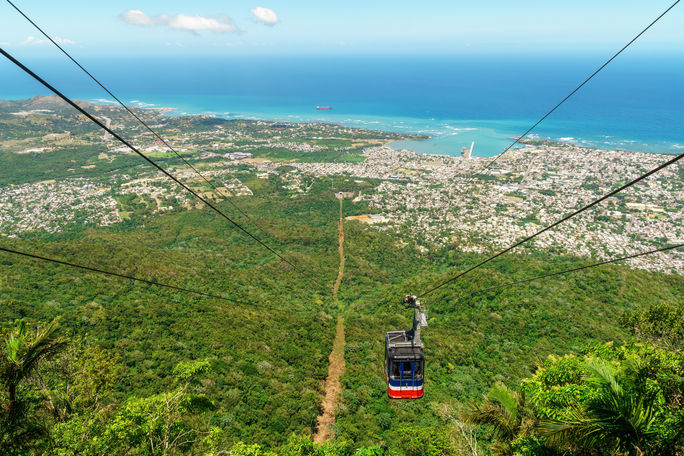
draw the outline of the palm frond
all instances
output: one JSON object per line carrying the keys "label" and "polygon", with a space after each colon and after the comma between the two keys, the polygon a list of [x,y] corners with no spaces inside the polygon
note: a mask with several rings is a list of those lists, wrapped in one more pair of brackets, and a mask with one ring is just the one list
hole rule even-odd
{"label": "palm frond", "polygon": [[518,414],[518,396],[504,384],[500,382],[496,382],[490,389],[486,396],[488,400],[501,404],[508,412],[511,418],[515,420]]}
{"label": "palm frond", "polygon": [[608,388],[614,394],[622,394],[622,388],[616,380],[616,370],[611,364],[603,360],[597,359],[590,359],[585,362],[585,367],[589,376],[586,380]]}
{"label": "palm frond", "polygon": [[481,403],[472,403],[467,411],[465,415],[465,419],[468,423],[473,424],[490,426],[493,430],[496,437],[507,439],[512,438],[515,434],[515,427],[511,416],[508,410],[500,403],[486,399]]}
{"label": "palm frond", "polygon": [[546,420],[541,422],[538,427],[539,432],[546,440],[546,444],[551,447],[560,449],[571,448],[578,448],[583,449],[592,448],[596,448],[610,440],[610,433],[605,423],[590,417],[585,416],[584,412],[580,410],[567,411],[565,417],[561,420]]}
{"label": "palm frond", "polygon": [[42,360],[53,356],[66,347],[66,343],[59,335],[58,320],[54,320],[46,326],[37,330],[35,337],[27,346],[21,364],[21,370],[20,374],[23,378],[29,376]]}
{"label": "palm frond", "polygon": [[25,320],[21,320],[18,325],[9,335],[6,341],[6,355],[9,362],[17,364],[19,361],[20,353],[25,341],[26,324]]}
{"label": "palm frond", "polygon": [[577,407],[564,411],[563,416],[557,420],[548,420],[541,423],[539,427],[541,434],[545,437],[549,446],[560,448],[595,448],[599,447],[614,448],[621,451],[640,445],[647,437],[655,432],[654,426],[656,419],[654,409],[651,404],[629,394],[625,394],[621,388],[616,389],[610,386],[600,398],[582,408]]}
{"label": "palm frond", "polygon": [[58,318],[43,327],[39,327],[34,334],[28,334],[26,330],[26,323],[22,320],[18,325],[7,337],[5,341],[5,355],[1,364],[1,373],[4,384],[17,384],[32,373],[42,360],[52,357],[59,352],[66,346],[66,342],[59,336],[59,329]]}

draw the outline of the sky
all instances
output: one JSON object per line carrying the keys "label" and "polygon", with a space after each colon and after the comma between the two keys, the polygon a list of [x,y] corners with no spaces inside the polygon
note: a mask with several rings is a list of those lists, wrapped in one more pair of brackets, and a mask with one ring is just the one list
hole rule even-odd
{"label": "sky", "polygon": [[[266,3],[256,0],[217,1],[139,0],[100,2],[89,0],[68,0],[57,2],[42,0],[12,0],[24,12],[67,48],[83,56],[106,55],[149,56],[167,55],[296,54],[436,54],[509,53],[513,54],[606,52],[618,49],[669,6],[675,0],[544,0],[481,0],[477,1],[447,0],[355,0],[333,1],[270,0]],[[40,34],[4,0],[0,0],[0,46],[11,52],[34,56],[56,56]],[[638,42],[637,52],[682,52],[684,46],[684,3],[678,5]]]}

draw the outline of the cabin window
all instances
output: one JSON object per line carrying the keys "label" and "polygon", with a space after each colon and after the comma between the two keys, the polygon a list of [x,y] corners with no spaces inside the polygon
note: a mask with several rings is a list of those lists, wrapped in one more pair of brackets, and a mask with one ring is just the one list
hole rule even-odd
{"label": "cabin window", "polygon": [[424,361],[420,360],[415,362],[415,371],[414,378],[417,380],[421,380],[423,377],[423,367]]}
{"label": "cabin window", "polygon": [[400,363],[398,362],[391,362],[390,373],[390,377],[395,380],[401,379],[400,378]]}
{"label": "cabin window", "polygon": [[409,362],[403,362],[402,365],[402,379],[408,379],[408,380],[412,379],[412,367],[413,363]]}

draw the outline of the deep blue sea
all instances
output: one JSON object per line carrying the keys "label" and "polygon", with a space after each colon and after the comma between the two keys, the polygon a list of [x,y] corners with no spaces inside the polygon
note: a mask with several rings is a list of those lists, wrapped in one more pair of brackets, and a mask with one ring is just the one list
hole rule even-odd
{"label": "deep blue sea", "polygon": [[[457,155],[462,147],[475,142],[474,155],[491,156],[497,154],[604,62],[606,55],[469,56],[266,56],[130,58],[84,58],[81,62],[126,102],[136,105],[174,108],[174,114],[207,113],[228,118],[245,118],[293,121],[323,121],[370,128],[432,135],[432,140],[404,142],[398,145],[421,152]],[[617,59],[532,132],[534,137],[573,142],[596,147],[677,154],[684,148],[684,59],[682,55],[642,55],[628,53]],[[29,58],[17,53],[16,57],[68,95],[80,99],[105,102],[106,94],[64,58]],[[4,59],[0,64],[0,99],[19,99],[49,92]],[[316,111],[316,105],[332,106],[332,111]]]}

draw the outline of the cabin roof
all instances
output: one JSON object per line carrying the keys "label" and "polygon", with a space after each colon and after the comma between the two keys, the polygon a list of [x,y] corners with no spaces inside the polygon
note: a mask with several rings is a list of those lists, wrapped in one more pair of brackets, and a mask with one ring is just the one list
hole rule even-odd
{"label": "cabin roof", "polygon": [[391,331],[386,334],[386,345],[392,357],[409,357],[412,359],[422,358],[422,350],[423,346],[422,343],[418,344],[414,343],[412,331]]}
{"label": "cabin roof", "polygon": [[423,359],[423,353],[421,347],[414,347],[409,346],[405,347],[393,347],[389,349],[390,358],[396,360],[416,360]]}

